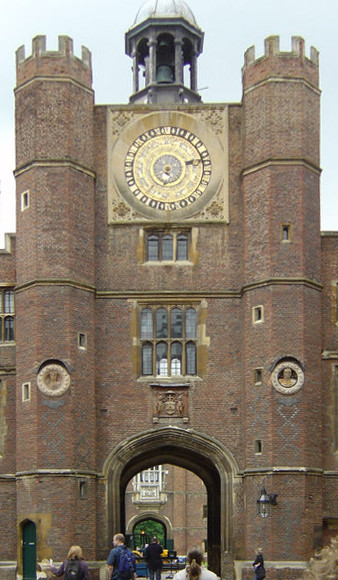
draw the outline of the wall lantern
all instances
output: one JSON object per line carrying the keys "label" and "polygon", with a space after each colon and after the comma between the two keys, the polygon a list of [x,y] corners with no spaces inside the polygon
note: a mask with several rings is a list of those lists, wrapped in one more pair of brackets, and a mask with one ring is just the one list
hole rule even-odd
{"label": "wall lantern", "polygon": [[258,509],[257,513],[260,517],[265,518],[269,517],[269,516],[271,512],[271,505],[277,505],[277,501],[276,499],[278,495],[279,494],[267,494],[266,490],[263,483],[263,485],[260,497],[257,501]]}

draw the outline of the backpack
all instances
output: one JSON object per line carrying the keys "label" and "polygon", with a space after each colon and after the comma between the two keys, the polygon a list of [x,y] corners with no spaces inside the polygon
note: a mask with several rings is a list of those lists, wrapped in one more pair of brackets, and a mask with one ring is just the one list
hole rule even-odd
{"label": "backpack", "polygon": [[83,576],[83,572],[81,567],[80,564],[80,560],[78,559],[70,559],[72,560],[68,560],[66,567],[64,576],[64,580],[82,580]]}
{"label": "backpack", "polygon": [[125,547],[120,549],[120,553],[118,565],[118,576],[123,580],[130,580],[135,570],[135,558],[133,554],[129,549]]}

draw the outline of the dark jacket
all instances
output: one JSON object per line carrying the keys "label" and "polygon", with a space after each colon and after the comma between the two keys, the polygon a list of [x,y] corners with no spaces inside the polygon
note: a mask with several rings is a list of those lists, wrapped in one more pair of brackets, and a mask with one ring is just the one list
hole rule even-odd
{"label": "dark jacket", "polygon": [[163,549],[161,545],[155,542],[153,542],[148,546],[146,550],[145,557],[147,562],[148,568],[155,571],[155,570],[162,569],[163,562],[161,556],[160,556],[163,551]]}
{"label": "dark jacket", "polygon": [[255,559],[253,563],[254,568],[255,566],[255,572],[259,566],[263,567],[264,565],[264,561],[263,556],[262,554],[258,554]]}

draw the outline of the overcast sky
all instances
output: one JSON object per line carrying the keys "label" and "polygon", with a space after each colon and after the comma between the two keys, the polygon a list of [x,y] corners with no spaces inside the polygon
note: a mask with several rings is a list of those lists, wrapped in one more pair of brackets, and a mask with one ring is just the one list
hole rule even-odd
{"label": "overcast sky", "polygon": [[[255,44],[257,58],[264,53],[264,39],[270,35],[279,35],[281,50],[291,50],[291,36],[302,36],[305,40],[306,53],[309,57],[311,45],[316,47],[320,54],[321,118],[321,165],[322,169],[321,188],[321,226],[323,230],[338,230],[338,181],[336,174],[338,147],[338,58],[338,0],[188,0],[188,4],[193,11],[198,24],[205,32],[203,55],[199,56],[198,82],[203,102],[241,102],[241,70],[246,49]],[[15,166],[14,141],[14,118],[15,50],[25,44],[26,56],[31,55],[32,37],[42,34],[47,36],[47,50],[56,50],[58,35],[65,34],[73,38],[75,55],[81,56],[81,45],[86,46],[92,53],[94,87],[96,104],[110,104],[127,103],[132,92],[131,60],[124,53],[124,34],[133,23],[143,0],[58,0],[54,3],[43,0],[0,0],[1,45],[0,58],[0,247],[3,247],[3,233],[15,231],[15,202],[13,170]]]}

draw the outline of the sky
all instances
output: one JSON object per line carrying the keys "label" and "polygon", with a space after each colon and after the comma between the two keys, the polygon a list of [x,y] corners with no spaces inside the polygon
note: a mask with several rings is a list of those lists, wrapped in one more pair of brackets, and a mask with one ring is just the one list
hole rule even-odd
{"label": "sky", "polygon": [[[338,75],[337,46],[338,0],[204,0],[186,0],[205,34],[203,51],[198,60],[198,85],[203,102],[208,103],[217,102],[240,103],[242,90],[241,75],[245,51],[254,44],[257,57],[264,55],[264,39],[271,35],[280,35],[280,49],[290,52],[292,35],[304,37],[306,55],[310,56],[310,47],[314,46],[319,51],[321,100],[321,230],[338,231],[338,179],[336,173],[338,146]],[[124,33],[133,25],[137,12],[144,2],[140,0],[60,0],[53,2],[42,0],[0,0],[0,36],[1,40],[0,61],[0,247],[4,247],[4,232],[15,232],[15,187],[13,173],[15,166],[14,119],[15,51],[24,44],[27,58],[32,52],[32,39],[39,34],[47,37],[47,50],[58,50],[58,35],[69,35],[73,40],[75,54],[81,58],[81,45],[86,46],[92,52],[93,82],[96,104],[127,104],[132,91],[131,59],[125,55]]]}

